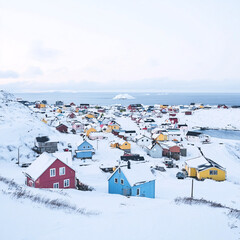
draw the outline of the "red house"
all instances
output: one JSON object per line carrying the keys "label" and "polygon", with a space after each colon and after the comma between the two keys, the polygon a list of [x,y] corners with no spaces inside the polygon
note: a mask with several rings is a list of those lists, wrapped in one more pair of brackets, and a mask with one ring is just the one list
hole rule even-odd
{"label": "red house", "polygon": [[143,106],[140,104],[131,104],[128,106],[128,110],[132,110],[133,111],[143,109]]}
{"label": "red house", "polygon": [[62,133],[67,133],[68,131],[68,127],[66,125],[62,124],[60,124],[60,125],[56,127],[56,131],[57,130]]}
{"label": "red house", "polygon": [[59,152],[51,154],[44,152],[28,167],[24,173],[26,177],[26,185],[31,187],[40,188],[61,188],[65,189],[70,188],[75,188],[75,171],[71,168],[72,160],[71,152]]}
{"label": "red house", "polygon": [[72,119],[77,117],[76,116],[72,111],[72,113],[67,116]]}
{"label": "red house", "polygon": [[169,119],[172,124],[174,124],[178,123],[178,118],[174,117],[170,117]]}
{"label": "red house", "polygon": [[168,157],[172,158],[176,160],[179,160],[180,156],[180,147],[171,143],[170,141],[169,144],[161,144],[161,146],[163,150],[162,155]]}
{"label": "red house", "polygon": [[192,115],[192,111],[187,111],[186,110],[185,115]]}

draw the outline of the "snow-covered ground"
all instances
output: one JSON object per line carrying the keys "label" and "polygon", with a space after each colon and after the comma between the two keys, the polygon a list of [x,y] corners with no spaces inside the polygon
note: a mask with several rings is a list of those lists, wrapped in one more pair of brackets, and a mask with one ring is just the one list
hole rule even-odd
{"label": "snow-covered ground", "polygon": [[[84,192],[76,190],[68,190],[38,189],[30,188],[25,185],[25,178],[22,173],[23,169],[16,164],[18,147],[20,152],[20,161],[32,162],[36,156],[31,149],[37,136],[47,135],[59,141],[64,146],[70,143],[74,149],[82,138],[78,135],[68,134],[62,134],[40,121],[30,109],[14,101],[13,95],[8,97],[0,95],[0,177],[12,180],[17,184],[15,187],[0,180],[0,232],[0,240],[19,239],[30,240],[47,239],[123,239],[197,239],[221,239],[236,240],[240,238],[240,220],[228,214],[229,210],[221,208],[214,208],[203,205],[194,205],[176,204],[175,199],[179,197],[190,197],[192,182],[190,178],[179,180],[175,177],[177,172],[183,167],[185,160],[199,156],[199,150],[194,146],[188,145],[188,157],[183,157],[177,162],[179,168],[167,169],[166,172],[155,171],[156,185],[156,198],[152,199],[133,197],[128,198],[120,195],[114,195],[108,194],[108,179],[111,174],[102,172],[99,167],[103,165],[115,166],[123,152],[118,149],[110,149],[110,142],[116,138],[110,133],[107,140],[95,141],[89,141],[94,147],[96,151],[93,160],[74,160],[73,166],[80,181],[94,188],[93,192]],[[222,204],[235,209],[240,209],[240,141],[211,138],[212,143],[200,146],[206,156],[217,162],[227,169],[227,180],[223,182],[218,182],[210,180],[200,181],[194,180],[194,197],[198,199],[204,199]],[[188,123],[190,128],[195,126],[219,128],[223,128],[230,124],[240,130],[240,111],[236,109],[211,109],[195,111],[192,116],[186,116],[180,112],[178,116],[183,123]],[[135,143],[131,142],[132,152],[145,156],[146,166],[163,165],[162,159],[154,159],[150,157]],[[65,203],[71,208],[54,208],[47,204],[29,199],[28,195],[52,200],[57,199]],[[128,118],[120,117],[115,119],[125,130],[138,130],[138,126]],[[14,193],[25,190],[28,194],[21,196]],[[156,119],[159,123],[165,121],[166,115],[162,118]],[[184,139],[184,144],[188,143]]]}

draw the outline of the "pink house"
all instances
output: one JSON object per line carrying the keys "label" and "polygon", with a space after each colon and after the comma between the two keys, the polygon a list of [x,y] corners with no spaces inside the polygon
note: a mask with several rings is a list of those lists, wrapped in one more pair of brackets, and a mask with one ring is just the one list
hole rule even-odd
{"label": "pink house", "polygon": [[31,187],[40,188],[61,188],[65,189],[70,188],[75,188],[75,172],[71,166],[72,164],[72,157],[71,152],[58,152],[51,154],[44,152],[27,168],[25,172],[23,172],[26,177],[26,185]]}

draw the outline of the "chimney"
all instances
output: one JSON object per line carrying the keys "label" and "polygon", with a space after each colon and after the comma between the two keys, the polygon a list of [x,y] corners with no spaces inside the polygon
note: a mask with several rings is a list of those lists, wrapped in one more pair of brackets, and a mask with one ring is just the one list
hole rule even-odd
{"label": "chimney", "polygon": [[131,169],[131,164],[129,160],[128,160],[127,164],[127,168],[130,169]]}

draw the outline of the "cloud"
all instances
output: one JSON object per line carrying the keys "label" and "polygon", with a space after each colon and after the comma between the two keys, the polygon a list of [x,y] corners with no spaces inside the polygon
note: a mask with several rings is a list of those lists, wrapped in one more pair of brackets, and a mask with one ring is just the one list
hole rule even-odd
{"label": "cloud", "polygon": [[43,74],[43,72],[41,68],[40,67],[32,66],[30,67],[29,67],[23,75],[24,77],[28,77],[32,78],[33,77],[42,76]]}
{"label": "cloud", "polygon": [[[60,84],[49,82],[47,85],[43,84],[41,80],[31,81],[23,81],[15,83],[1,84],[0,87],[6,90],[10,90],[14,89],[14,92],[42,92],[55,91],[76,92],[87,91],[92,92],[97,91],[102,92],[106,91],[110,92],[114,91],[123,92],[227,92],[240,92],[240,84],[236,85],[236,79],[228,79],[224,81],[210,80],[205,79],[201,80],[187,81],[186,80],[178,81],[167,78],[157,78],[152,79],[148,78],[150,79],[145,79],[128,82],[126,81],[112,81],[112,83],[101,83],[94,81],[83,80],[79,81],[75,81],[71,79]],[[226,82],[228,82],[228,86],[226,88]]]}
{"label": "cloud", "polygon": [[35,41],[33,45],[31,50],[31,54],[34,59],[40,61],[52,60],[58,57],[59,56],[61,52],[58,50],[53,48],[49,48],[45,47],[41,41]]}
{"label": "cloud", "polygon": [[6,71],[0,71],[0,79],[5,79],[8,78],[6,79],[11,78],[19,78],[19,74],[17,72],[10,70]]}

